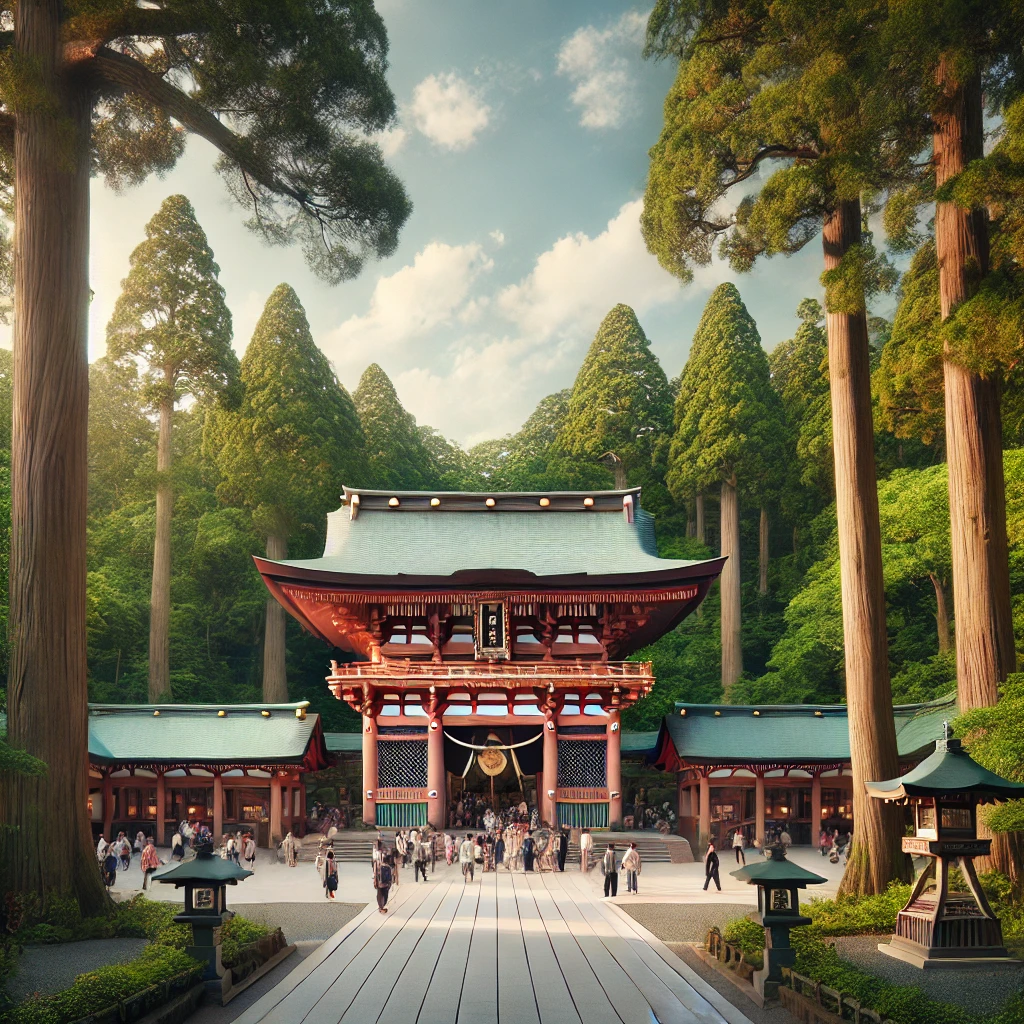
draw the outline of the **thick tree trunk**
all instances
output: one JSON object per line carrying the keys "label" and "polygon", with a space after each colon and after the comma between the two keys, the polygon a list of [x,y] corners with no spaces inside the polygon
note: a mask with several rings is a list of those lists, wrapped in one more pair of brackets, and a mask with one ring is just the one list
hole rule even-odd
{"label": "thick tree trunk", "polygon": [[11,658],[8,682],[8,730],[10,742],[47,762],[48,773],[42,778],[14,776],[4,779],[0,820],[13,828],[0,830],[2,891],[74,895],[84,913],[97,913],[109,904],[97,870],[87,809],[86,544],[88,377],[87,356],[90,96],[80,83],[70,84],[59,77],[61,47],[58,0],[21,0],[16,10],[14,47],[24,67],[31,68],[37,102],[27,102],[17,115],[15,138],[15,294],[10,615]]}
{"label": "thick tree trunk", "polygon": [[[1015,667],[1008,565],[999,378],[984,379],[951,361],[948,350],[944,363],[946,440],[949,480],[955,636],[960,711],[996,704],[999,685]],[[965,210],[951,203],[937,203],[935,223],[942,319],[948,318],[958,305],[975,294],[990,265],[986,209]],[[934,154],[937,186],[958,173],[972,160],[983,156],[983,113],[980,75],[960,84],[953,80],[951,69],[943,59],[936,74],[943,95],[935,116]]]}
{"label": "thick tree trunk", "polygon": [[174,403],[171,372],[165,370],[165,384],[167,391],[160,403],[157,460],[156,528],[155,533],[151,599],[149,657],[149,698],[152,703],[170,700],[169,659],[170,580],[171,568],[171,524],[173,504],[173,491],[171,478],[172,458],[171,445]]}
{"label": "thick tree trunk", "polygon": [[[960,712],[997,703],[999,686],[1016,667],[1008,566],[999,377],[983,378],[952,361],[947,344],[944,366],[946,443],[950,504],[955,641]],[[941,315],[944,320],[976,292],[989,267],[987,210],[965,210],[951,203],[937,203],[935,224]],[[933,117],[937,127],[933,142],[936,182],[939,186],[983,154],[983,108],[980,75],[974,75],[962,83],[955,80],[952,66],[942,59],[936,73],[942,96]],[[996,868],[1018,881],[1020,836],[993,836],[992,857],[977,860],[979,871]],[[979,836],[991,834],[979,822]]]}
{"label": "thick tree trunk", "polygon": [[[844,892],[882,893],[892,879],[907,877],[907,860],[901,852],[901,808],[867,797],[864,782],[894,778],[899,772],[889,670],[870,388],[869,346],[865,308],[827,314],[828,358],[833,424],[837,519],[840,556],[846,680],[853,786],[854,839],[852,851],[842,883]],[[823,239],[826,271],[836,268],[849,248],[861,241],[860,202],[844,201],[825,219]]]}
{"label": "thick tree trunk", "polygon": [[[266,619],[264,645],[263,684],[263,701],[269,703],[284,703],[288,701],[286,666],[286,612],[277,600],[270,598],[266,604]],[[282,560],[287,558],[288,546],[286,537],[272,535],[267,537],[266,552],[268,559]]]}
{"label": "thick tree trunk", "polygon": [[936,618],[938,649],[940,653],[947,653],[951,647],[948,610],[945,590],[942,581],[933,573],[929,573],[929,577],[933,585],[936,599]]}
{"label": "thick tree trunk", "polygon": [[726,695],[742,673],[741,596],[739,511],[735,475],[730,480],[722,482],[720,508],[721,552],[727,559],[720,577],[721,613],[722,685]]}
{"label": "thick tree trunk", "polygon": [[769,539],[769,519],[767,509],[762,506],[760,510],[759,535],[759,595],[767,596],[768,590]]}
{"label": "thick tree trunk", "polygon": [[698,541],[702,544],[706,544],[705,517],[705,503],[703,494],[698,493],[695,500],[696,514],[696,536]]}

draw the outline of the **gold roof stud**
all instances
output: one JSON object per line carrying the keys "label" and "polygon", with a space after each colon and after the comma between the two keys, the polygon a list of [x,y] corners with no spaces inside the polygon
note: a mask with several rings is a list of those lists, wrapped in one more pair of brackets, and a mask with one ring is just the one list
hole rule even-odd
{"label": "gold roof stud", "polygon": [[261,716],[265,718],[269,718],[271,714],[269,710],[262,710],[261,712]]}
{"label": "gold roof stud", "polygon": [[681,708],[679,712],[680,716],[685,717],[687,714],[687,709],[685,708]]}
{"label": "gold roof stud", "polygon": [[759,714],[761,714],[759,710],[755,710],[754,709],[753,714],[756,717],[761,715]]}
{"label": "gold roof stud", "polygon": [[388,502],[389,506],[393,508],[396,508],[400,506],[400,500],[396,497],[391,497]]}
{"label": "gold roof stud", "polygon": [[823,712],[820,710],[816,710],[814,713],[815,717],[823,717]]}
{"label": "gold roof stud", "polygon": [[494,508],[496,504],[496,500],[492,497],[488,497],[485,501],[486,507],[490,508]]}
{"label": "gold roof stud", "polygon": [[430,506],[435,508],[441,505],[440,499],[436,497],[432,497],[430,500]]}
{"label": "gold roof stud", "polygon": [[585,507],[589,508],[594,506],[594,498],[589,496],[583,499],[583,503]]}
{"label": "gold roof stud", "polygon": [[721,715],[721,711],[717,710],[713,713],[716,717],[720,717]]}
{"label": "gold roof stud", "polygon": [[153,715],[154,717],[158,717],[162,714],[159,710],[154,710]]}
{"label": "gold roof stud", "polygon": [[540,507],[546,508],[550,506],[550,499],[547,497],[541,497],[539,500]]}
{"label": "gold roof stud", "polygon": [[217,711],[217,716],[221,718],[226,717],[226,711],[222,709]]}

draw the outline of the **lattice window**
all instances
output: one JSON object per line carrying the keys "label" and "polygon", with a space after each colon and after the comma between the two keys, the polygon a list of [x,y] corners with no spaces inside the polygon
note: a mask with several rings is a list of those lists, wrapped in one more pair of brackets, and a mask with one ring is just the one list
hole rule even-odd
{"label": "lattice window", "polygon": [[559,739],[558,744],[558,786],[563,787],[577,787],[600,788],[606,786],[606,743],[601,741],[573,740]]}
{"label": "lattice window", "polygon": [[378,739],[377,745],[378,755],[378,788],[425,788],[427,784],[427,740],[390,740]]}

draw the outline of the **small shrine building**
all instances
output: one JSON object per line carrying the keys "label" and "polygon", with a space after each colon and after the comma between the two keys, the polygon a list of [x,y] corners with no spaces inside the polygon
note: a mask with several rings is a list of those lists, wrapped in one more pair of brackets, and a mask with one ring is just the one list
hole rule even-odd
{"label": "small shrine building", "polygon": [[652,516],[640,507],[640,488],[602,492],[466,493],[380,491],[345,488],[342,507],[329,515],[324,556],[308,560],[254,560],[270,592],[306,629],[353,660],[332,662],[327,686],[362,715],[362,818],[385,828],[447,823],[446,805],[471,774],[537,805],[542,820],[570,826],[609,827],[623,822],[620,712],[650,692],[654,682],[651,664],[626,659],[676,626],[699,605],[724,564],[722,557],[698,562],[658,557]]}

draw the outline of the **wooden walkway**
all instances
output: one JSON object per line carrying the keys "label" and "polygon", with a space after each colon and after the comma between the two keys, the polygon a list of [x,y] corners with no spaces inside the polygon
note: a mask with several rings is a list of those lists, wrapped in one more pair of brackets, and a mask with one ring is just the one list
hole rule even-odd
{"label": "wooden walkway", "polygon": [[238,1018],[237,1024],[368,1024],[375,1021],[433,1024],[750,1024],[747,1018],[728,1003],[664,947],[614,908],[594,898],[578,874],[487,874],[468,884],[452,869],[441,868],[429,883],[405,882],[394,894],[388,915],[380,915],[374,904],[307,958],[291,974]]}

